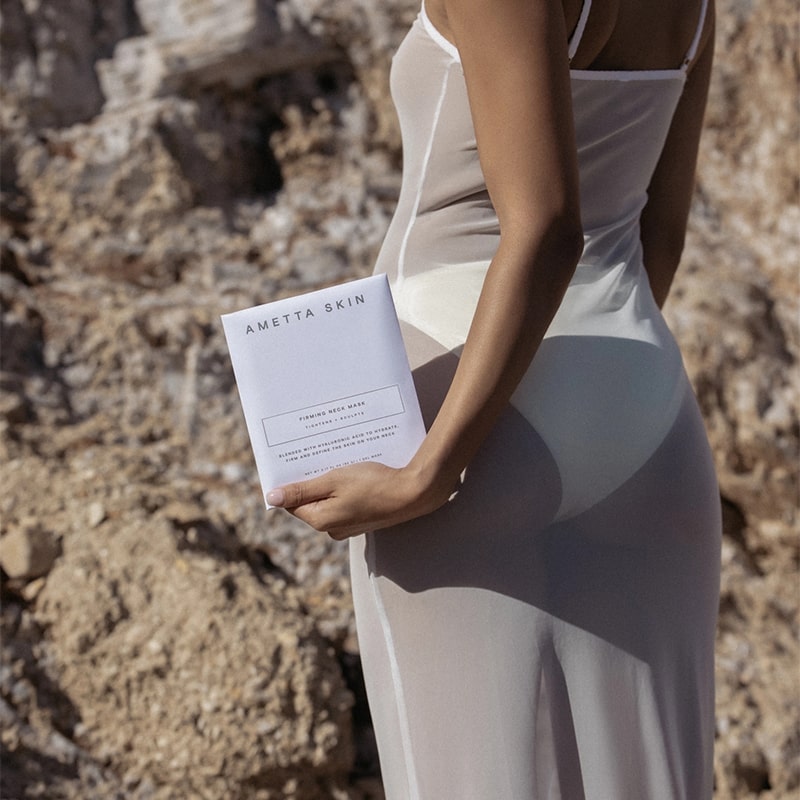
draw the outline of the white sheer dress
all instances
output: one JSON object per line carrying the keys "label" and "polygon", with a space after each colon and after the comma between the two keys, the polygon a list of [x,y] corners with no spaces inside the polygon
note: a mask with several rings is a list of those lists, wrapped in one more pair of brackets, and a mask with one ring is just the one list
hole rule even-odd
{"label": "white sheer dress", "polygon": [[[416,521],[351,540],[351,566],[360,646],[388,800],[708,800],[712,794],[713,651],[719,581],[720,507],[715,475],[703,425],[676,346],[648,289],[639,236],[639,220],[649,183],[686,78],[685,67],[649,72],[572,71],[585,248],[571,285],[537,355],[498,425],[468,469],[458,495],[442,509]],[[481,173],[458,51],[432,26],[423,9],[394,58],[391,81],[404,139],[404,175],[398,206],[375,271],[388,272],[424,411],[432,419],[451,379],[500,230]],[[569,47],[574,54],[590,9],[587,1]],[[705,15],[705,4],[686,63],[693,57]]]}

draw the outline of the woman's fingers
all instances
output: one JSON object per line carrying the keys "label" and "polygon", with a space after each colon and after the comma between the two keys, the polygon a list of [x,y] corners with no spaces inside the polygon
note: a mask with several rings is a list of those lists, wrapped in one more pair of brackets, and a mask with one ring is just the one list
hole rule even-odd
{"label": "woman's fingers", "polygon": [[267,502],[271,506],[289,509],[304,505],[330,496],[330,484],[322,479],[314,479],[307,481],[290,484],[272,489],[267,495]]}
{"label": "woman's fingers", "polygon": [[269,505],[286,509],[296,517],[320,531],[327,531],[334,539],[343,539],[372,528],[371,523],[381,519],[395,511],[396,498],[392,497],[394,485],[388,478],[397,472],[379,464],[366,463],[334,470],[314,479],[283,485],[268,492],[267,499]]}
{"label": "woman's fingers", "polygon": [[[271,506],[284,508],[297,518],[319,531],[327,531],[335,526],[346,524],[342,517],[344,504],[337,498],[342,488],[342,477],[337,469],[327,474],[310,480],[289,484],[273,489],[267,495],[267,501]],[[333,538],[347,538],[340,527],[336,535],[331,531]]]}

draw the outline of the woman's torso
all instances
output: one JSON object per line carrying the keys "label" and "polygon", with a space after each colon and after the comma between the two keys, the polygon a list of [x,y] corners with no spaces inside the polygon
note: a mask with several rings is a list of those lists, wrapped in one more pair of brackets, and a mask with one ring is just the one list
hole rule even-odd
{"label": "woman's torso", "polygon": [[[512,398],[512,405],[543,438],[559,467],[563,493],[559,517],[570,516],[618,486],[648,458],[672,424],[687,387],[679,351],[653,299],[642,261],[639,220],[647,198],[647,187],[660,154],[687,75],[679,55],[676,66],[644,71],[571,70],[571,80],[585,245],[581,260],[535,359]],[[457,355],[466,339],[486,272],[499,243],[499,224],[484,182],[458,51],[431,22],[424,6],[392,61],[391,88],[401,127],[404,155],[402,187],[396,211],[375,267],[388,274],[413,369],[427,369],[448,352]],[[578,65],[593,18],[585,4],[568,46]],[[694,16],[695,36],[684,54],[690,56],[699,38],[698,11]],[[584,446],[576,449],[573,442],[580,431]]]}
{"label": "woman's torso", "polygon": [[[486,189],[480,165],[464,79],[457,49],[432,22],[425,5],[394,58],[390,84],[400,123],[404,150],[403,182],[397,210],[375,270],[389,274],[400,309],[452,350],[464,342],[485,272],[499,242],[499,224]],[[563,304],[549,333],[580,331],[580,313],[590,303],[595,331],[604,311],[619,312],[631,287],[643,277],[638,219],[646,202],[648,184],[657,162],[686,78],[685,59],[692,57],[698,46],[705,9],[693,1],[694,11],[689,25],[680,25],[672,38],[683,48],[674,66],[644,70],[608,69],[619,45],[608,33],[609,5],[592,5],[588,1],[565,11],[578,14],[569,44],[573,104],[585,248],[570,289],[608,279],[610,270],[614,272],[613,284],[596,297]],[[604,68],[576,69],[589,58]],[[461,298],[459,303],[440,304],[444,296]],[[612,323],[619,328],[620,316]]]}

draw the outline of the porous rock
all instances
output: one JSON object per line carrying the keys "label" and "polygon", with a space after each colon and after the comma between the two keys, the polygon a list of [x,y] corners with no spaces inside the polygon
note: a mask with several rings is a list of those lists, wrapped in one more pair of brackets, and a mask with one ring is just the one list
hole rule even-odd
{"label": "porous rock", "polygon": [[48,573],[60,552],[60,545],[55,535],[42,527],[36,521],[30,521],[25,524],[16,526],[0,537],[0,565],[9,577],[29,579],[38,578]]}

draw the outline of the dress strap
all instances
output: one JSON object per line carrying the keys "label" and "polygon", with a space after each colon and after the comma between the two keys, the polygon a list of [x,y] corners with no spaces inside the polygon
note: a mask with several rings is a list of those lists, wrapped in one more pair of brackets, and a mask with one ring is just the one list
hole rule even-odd
{"label": "dress strap", "polygon": [[584,0],[579,19],[569,41],[568,50],[568,57],[571,62],[580,44],[581,39],[585,30],[591,6],[591,0]]}
{"label": "dress strap", "polygon": [[702,0],[702,2],[698,24],[694,37],[684,58],[681,65],[681,70],[685,73],[692,62],[697,52],[706,20],[708,5],[708,0]]}
{"label": "dress strap", "polygon": [[460,55],[455,45],[451,42],[434,26],[427,13],[424,0],[422,0],[419,14],[419,18],[424,28],[430,37],[455,61],[460,62]]}

